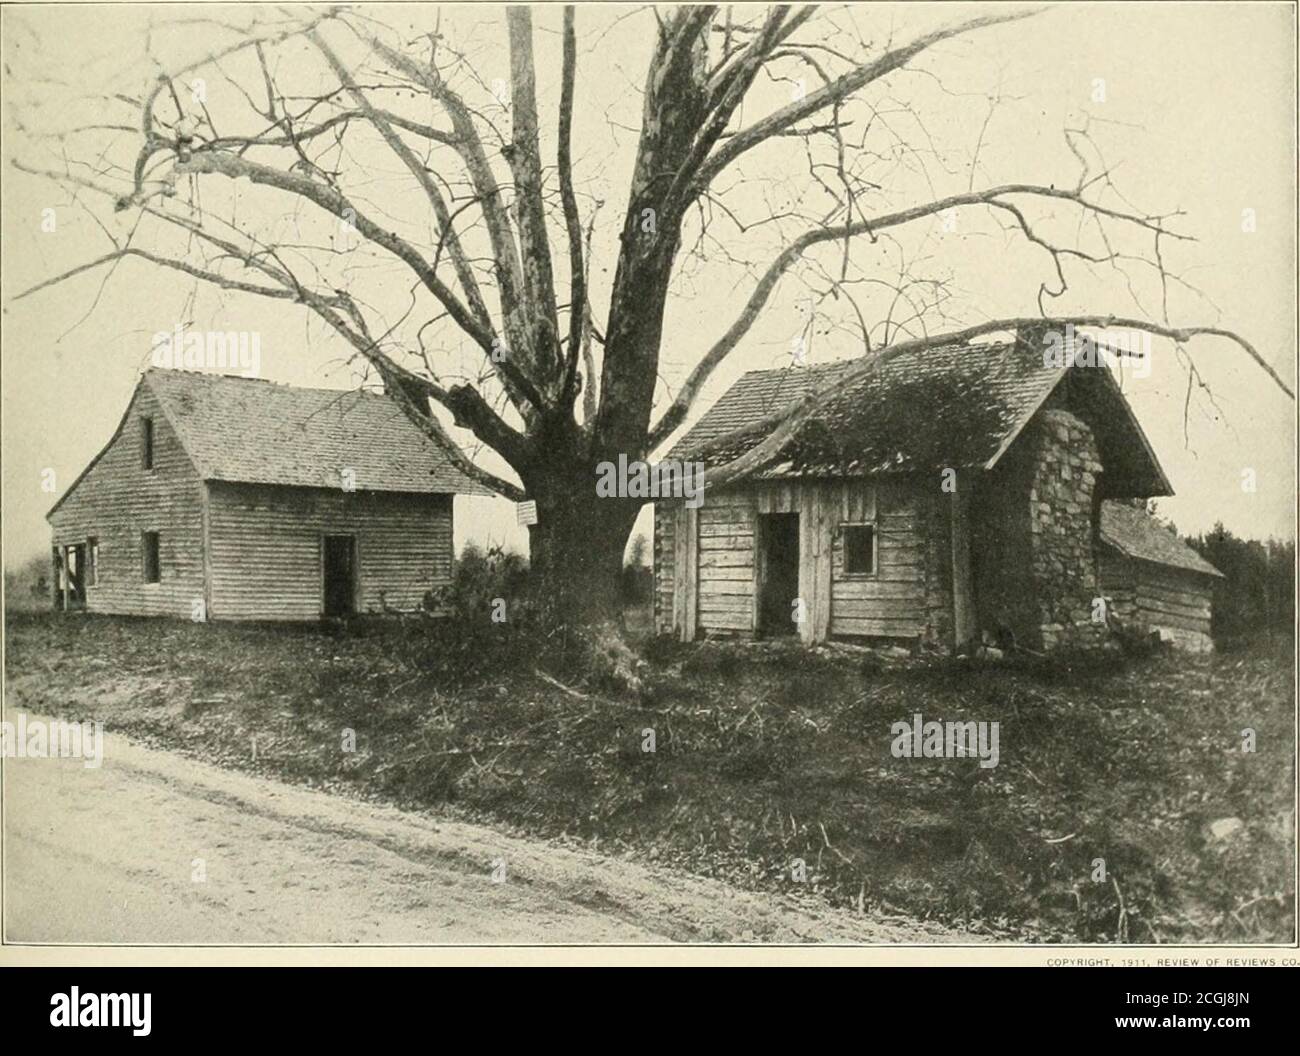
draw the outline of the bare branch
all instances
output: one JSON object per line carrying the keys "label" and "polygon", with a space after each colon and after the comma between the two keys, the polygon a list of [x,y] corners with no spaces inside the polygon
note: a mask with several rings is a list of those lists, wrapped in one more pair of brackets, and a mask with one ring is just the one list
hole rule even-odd
{"label": "bare branch", "polygon": [[1058,252],[1086,256],[1078,251],[1056,249],[1032,233],[1020,210],[1001,200],[1014,194],[1064,200],[1093,212],[1145,228],[1162,231],[1170,237],[1185,238],[1163,228],[1158,220],[1108,209],[1084,198],[1082,192],[1028,184],[1009,184],[980,191],[960,193],[883,216],[809,230],[792,242],[766,269],[737,318],[694,368],[659,422],[649,432],[648,447],[655,448],[681,424],[707,379],[752,327],[782,276],[809,249],[819,244],[864,235],[874,237],[875,233],[962,206],[987,205],[1011,210],[1021,220],[1029,239],[1052,253],[1055,261]]}
{"label": "bare branch", "polygon": [[[1247,340],[1232,331],[1215,327],[1173,327],[1144,320],[1113,316],[1084,315],[1060,318],[1023,317],[994,320],[951,332],[897,343],[849,366],[831,385],[835,390],[851,386],[880,366],[902,355],[947,345],[962,344],[989,333],[1010,332],[1047,326],[1085,328],[1138,330],[1184,343],[1197,336],[1217,336],[1230,340],[1247,353],[1288,397],[1295,400],[1295,394],[1275,370]],[[732,483],[758,468],[779,452],[784,445],[817,410],[829,389],[823,386],[775,412],[759,423],[753,423],[711,442],[721,446],[738,433],[756,431],[766,427],[773,429],[762,441],[736,459],[707,473],[707,487],[716,488]]]}
{"label": "bare branch", "polygon": [[587,293],[583,259],[581,220],[574,190],[571,151],[571,136],[576,70],[576,43],[574,7],[567,4],[564,10],[560,105],[558,124],[557,170],[560,186],[569,252],[570,282],[569,330],[565,373],[559,401],[562,408],[572,400],[581,346],[586,332]]}
{"label": "bare branch", "polygon": [[744,153],[816,112],[844,99],[864,86],[892,72],[935,44],[978,29],[1021,20],[1040,13],[1042,9],[1028,9],[981,16],[935,30],[858,67],[803,98],[793,102],[730,137],[702,165],[696,182],[699,189],[707,187],[714,177]]}
{"label": "bare branch", "polygon": [[523,268],[525,303],[531,337],[531,351],[537,363],[558,379],[563,366],[560,358],[557,310],[543,197],[531,15],[528,6],[516,5],[506,9],[511,60],[512,142],[505,153],[513,175],[515,187],[515,221]]}

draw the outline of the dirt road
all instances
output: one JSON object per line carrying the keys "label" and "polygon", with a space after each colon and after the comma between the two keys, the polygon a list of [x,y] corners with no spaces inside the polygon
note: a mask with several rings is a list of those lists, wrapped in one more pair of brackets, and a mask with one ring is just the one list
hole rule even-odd
{"label": "dirt road", "polygon": [[237,773],[109,736],[101,768],[91,770],[75,759],[6,759],[3,764],[5,930],[8,941],[108,943],[440,944],[445,943],[635,943],[721,941],[877,943],[969,941],[969,937],[905,921],[878,921],[736,890],[726,885],[495,832],[487,827],[433,819]]}

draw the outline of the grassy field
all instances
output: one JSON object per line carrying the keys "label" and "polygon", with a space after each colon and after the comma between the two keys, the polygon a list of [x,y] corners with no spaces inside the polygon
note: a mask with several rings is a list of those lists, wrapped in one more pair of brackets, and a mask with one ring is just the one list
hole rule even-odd
{"label": "grassy field", "polygon": [[[521,654],[506,625],[466,626],[427,620],[337,630],[208,625],[102,617],[11,614],[6,627],[7,708],[104,721],[112,730],[220,764],[415,809],[491,821],[499,826],[843,907],[936,919],[999,937],[1049,941],[1284,942],[1294,933],[1294,676],[1289,642],[1234,655],[1060,660],[1030,665],[887,661],[870,654],[775,645],[644,643],[646,693],[635,699],[588,686],[556,665],[548,671]],[[927,719],[1000,721],[1000,765],[984,770],[972,759],[905,759],[891,756],[891,724],[920,712]],[[1256,731],[1256,751],[1241,751],[1245,727]],[[791,878],[795,859],[806,862],[806,880]]]}

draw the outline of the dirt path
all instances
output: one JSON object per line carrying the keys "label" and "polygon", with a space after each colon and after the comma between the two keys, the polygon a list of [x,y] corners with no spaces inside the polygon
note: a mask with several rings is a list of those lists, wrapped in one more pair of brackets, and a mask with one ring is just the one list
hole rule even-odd
{"label": "dirt path", "polygon": [[427,818],[228,771],[108,735],[102,767],[88,770],[80,760],[4,760],[5,931],[8,941],[119,943],[639,943],[673,941],[728,941],[873,943],[971,941],[969,937],[906,921],[878,921],[738,891],[723,884],[498,833],[486,827]]}

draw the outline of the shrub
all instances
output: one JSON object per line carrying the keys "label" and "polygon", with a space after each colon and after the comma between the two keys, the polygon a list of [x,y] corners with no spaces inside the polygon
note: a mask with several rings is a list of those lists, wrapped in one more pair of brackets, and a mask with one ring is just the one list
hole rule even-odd
{"label": "shrub", "polygon": [[455,564],[451,585],[429,593],[426,599],[426,608],[472,622],[516,623],[532,615],[528,601],[528,562],[524,556],[496,545],[485,550],[474,542],[466,544]]}

